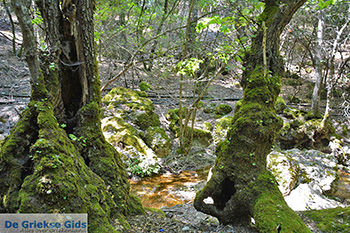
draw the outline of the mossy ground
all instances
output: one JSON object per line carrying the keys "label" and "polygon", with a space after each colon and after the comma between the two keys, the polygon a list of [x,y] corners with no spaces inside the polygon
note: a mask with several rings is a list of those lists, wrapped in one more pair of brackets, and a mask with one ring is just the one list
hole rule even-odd
{"label": "mossy ground", "polygon": [[319,210],[315,210],[303,212],[303,215],[307,216],[313,220],[317,223],[317,227],[323,232],[332,233],[345,233],[349,232],[350,226],[350,207],[343,208],[339,207],[338,208]]}

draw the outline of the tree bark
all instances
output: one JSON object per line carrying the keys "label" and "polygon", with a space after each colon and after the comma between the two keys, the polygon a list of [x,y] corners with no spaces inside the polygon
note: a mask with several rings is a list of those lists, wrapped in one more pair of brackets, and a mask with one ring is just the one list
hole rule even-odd
{"label": "tree bark", "polygon": [[0,196],[1,200],[0,212],[55,213],[88,213],[90,233],[117,232],[112,225],[117,221],[127,229],[126,215],[143,211],[140,202],[131,194],[124,166],[118,153],[104,138],[100,126],[100,83],[95,52],[93,20],[94,0],[70,0],[66,1],[52,0],[39,0],[35,2],[42,15],[45,43],[48,51],[38,51],[31,21],[30,8],[31,0],[13,0],[12,2],[22,30],[24,50],[31,75],[32,91],[31,100],[20,120],[4,143],[0,155]]}
{"label": "tree bark", "polygon": [[[282,125],[282,120],[275,113],[274,105],[280,91],[280,78],[284,73],[283,62],[279,54],[280,35],[283,29],[289,22],[296,11],[304,4],[306,0],[293,0],[280,2],[281,1],[265,1],[265,8],[258,20],[259,28],[252,42],[251,50],[245,55],[244,64],[245,69],[243,73],[241,82],[244,92],[243,100],[237,104],[232,122],[226,138],[216,148],[217,159],[213,168],[213,175],[203,189],[197,193],[194,203],[195,209],[217,217],[223,224],[234,223],[249,223],[252,216],[255,220],[259,232],[276,232],[276,227],[281,224],[282,232],[311,232],[296,213],[289,208],[278,188],[276,180],[266,168],[266,157],[270,150],[275,137]],[[213,198],[213,204],[207,202],[207,198]],[[265,33],[267,44],[263,44]],[[264,23],[267,28],[262,28]]]}
{"label": "tree bark", "polygon": [[322,62],[323,56],[322,50],[323,46],[323,41],[324,21],[324,11],[321,9],[319,12],[318,24],[317,29],[317,44],[315,50],[315,54],[314,58],[316,71],[316,80],[315,85],[313,90],[312,101],[312,108],[311,106],[314,115],[316,116],[320,114],[320,93],[323,76]]}

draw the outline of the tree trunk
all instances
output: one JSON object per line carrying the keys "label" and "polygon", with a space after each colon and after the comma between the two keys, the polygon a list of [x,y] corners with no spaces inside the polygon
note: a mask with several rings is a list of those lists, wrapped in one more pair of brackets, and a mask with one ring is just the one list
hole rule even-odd
{"label": "tree trunk", "polygon": [[127,180],[125,169],[119,155],[113,147],[104,140],[100,125],[100,85],[95,51],[93,21],[94,0],[73,0],[69,1],[49,0],[37,0],[36,5],[40,11],[44,22],[42,26],[47,50],[40,53],[40,62],[30,14],[30,0],[13,0],[12,2],[22,30],[25,54],[31,75],[32,91],[31,100],[22,117],[4,143],[0,155],[0,196],[1,200],[0,212],[53,213],[88,213],[89,221],[89,233],[117,232],[112,226],[117,219],[122,226],[129,227],[124,215],[143,211],[139,201],[130,194],[130,186]]}
{"label": "tree trunk", "polygon": [[[213,168],[213,175],[203,189],[197,193],[194,203],[196,209],[216,217],[224,224],[233,223],[249,223],[253,216],[259,231],[268,233],[275,232],[278,225],[282,226],[282,232],[311,232],[296,213],[289,208],[278,188],[276,180],[266,168],[266,157],[270,150],[275,137],[282,125],[282,120],[276,115],[274,105],[280,91],[280,79],[284,72],[282,59],[279,54],[280,35],[283,29],[289,22],[295,12],[304,4],[306,0],[292,0],[280,2],[281,1],[266,1],[264,12],[258,18],[259,28],[252,43],[251,49],[244,58],[244,64],[245,70],[242,77],[241,84],[244,90],[243,100],[236,107],[233,119],[225,141],[220,142],[216,149],[217,159]],[[212,198],[213,204],[207,202],[208,198]],[[267,28],[263,27],[264,23]]]}
{"label": "tree trunk", "polygon": [[319,12],[318,24],[317,31],[317,43],[315,51],[314,62],[315,60],[316,76],[316,80],[315,85],[313,90],[312,101],[312,111],[315,116],[320,115],[320,93],[323,76],[322,67],[322,63],[323,55],[322,51],[323,45],[324,17],[324,13],[322,9]]}

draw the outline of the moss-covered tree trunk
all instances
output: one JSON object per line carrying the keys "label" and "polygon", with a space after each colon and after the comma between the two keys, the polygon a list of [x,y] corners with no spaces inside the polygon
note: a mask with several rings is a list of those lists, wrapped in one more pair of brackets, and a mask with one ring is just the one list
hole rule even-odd
{"label": "moss-covered tree trunk", "polygon": [[[293,15],[303,4],[307,0],[292,0],[286,1],[266,0],[264,10],[258,19],[259,28],[252,42],[251,50],[245,55],[244,62],[245,70],[243,74],[241,84],[244,90],[243,100],[237,104],[232,122],[226,138],[216,148],[217,159],[213,168],[213,173],[211,178],[203,189],[197,193],[194,203],[196,209],[216,217],[224,224],[233,223],[248,223],[253,217],[259,231],[268,233],[277,232],[276,227],[280,224],[283,232],[311,232],[304,224],[300,217],[292,210],[288,206],[278,188],[276,180],[266,168],[266,156],[270,151],[275,137],[282,125],[282,121],[276,114],[274,106],[280,91],[280,79],[284,72],[282,59],[279,54],[280,35],[284,28],[289,22]],[[213,199],[213,204],[207,201],[209,197]]]}
{"label": "moss-covered tree trunk", "polygon": [[112,146],[105,141],[100,126],[100,85],[95,54],[93,19],[94,0],[36,0],[35,4],[44,21],[40,26],[43,30],[41,35],[42,49],[38,50],[31,20],[32,16],[31,0],[13,0],[12,2],[22,30],[24,51],[31,75],[32,93],[30,102],[19,121],[5,141],[0,152],[0,212],[43,213],[89,213],[89,233],[117,232],[111,225],[119,221],[122,225],[128,226],[125,215],[143,211],[139,201],[129,193],[130,188],[120,156]]}

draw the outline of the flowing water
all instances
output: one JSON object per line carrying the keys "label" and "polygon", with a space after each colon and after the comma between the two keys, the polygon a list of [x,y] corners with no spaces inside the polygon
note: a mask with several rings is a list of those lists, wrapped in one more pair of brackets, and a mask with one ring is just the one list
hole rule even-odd
{"label": "flowing water", "polygon": [[164,206],[170,207],[179,204],[191,203],[194,199],[196,191],[198,191],[204,184],[206,180],[209,168],[196,171],[184,171],[179,174],[167,173],[160,175],[150,177],[142,178],[140,181],[130,180],[132,191],[140,198],[142,203],[144,207],[155,208],[160,208]]}

